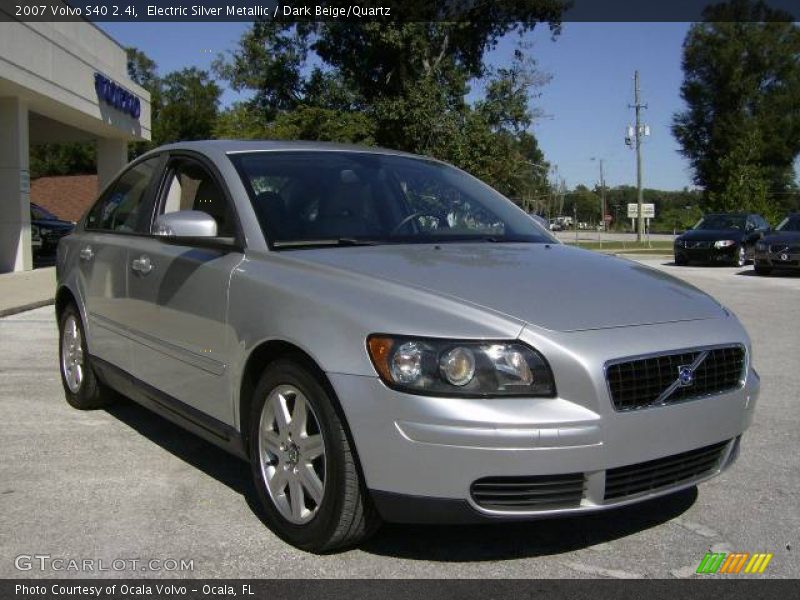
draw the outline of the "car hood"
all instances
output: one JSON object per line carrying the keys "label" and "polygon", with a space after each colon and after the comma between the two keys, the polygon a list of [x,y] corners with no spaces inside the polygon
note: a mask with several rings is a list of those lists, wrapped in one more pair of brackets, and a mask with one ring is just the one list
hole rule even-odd
{"label": "car hood", "polygon": [[391,281],[486,308],[529,324],[551,330],[574,331],[725,317],[726,312],[714,299],[692,286],[660,271],[627,260],[557,244],[496,244],[482,243],[427,245],[399,245],[297,250],[292,252],[293,258],[313,263],[318,267],[338,269],[367,276],[379,281]]}
{"label": "car hood", "polygon": [[794,244],[800,242],[800,232],[776,232],[767,235],[762,239],[769,244]]}
{"label": "car hood", "polygon": [[690,230],[680,235],[678,239],[696,241],[707,241],[732,240],[741,241],[745,234],[739,230]]}

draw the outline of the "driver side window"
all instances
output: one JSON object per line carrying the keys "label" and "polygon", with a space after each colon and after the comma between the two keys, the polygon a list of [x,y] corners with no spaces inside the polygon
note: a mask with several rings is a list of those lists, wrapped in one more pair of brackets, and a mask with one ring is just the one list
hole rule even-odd
{"label": "driver side window", "polygon": [[235,221],[233,211],[225,194],[212,175],[204,166],[195,160],[182,158],[171,161],[167,169],[168,175],[160,214],[166,214],[179,211],[190,210],[202,211],[213,217],[217,223],[217,235],[221,237],[234,237],[236,233]]}

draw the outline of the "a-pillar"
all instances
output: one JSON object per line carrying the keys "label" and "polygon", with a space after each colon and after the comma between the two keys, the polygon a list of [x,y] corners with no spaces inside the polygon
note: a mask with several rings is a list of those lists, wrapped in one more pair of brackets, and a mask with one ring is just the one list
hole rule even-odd
{"label": "a-pillar", "polygon": [[112,178],[128,163],[128,146],[127,141],[121,139],[103,138],[97,139],[97,160],[98,192],[114,179]]}
{"label": "a-pillar", "polygon": [[0,273],[32,269],[30,209],[29,145],[28,108],[24,101],[13,97],[0,98]]}

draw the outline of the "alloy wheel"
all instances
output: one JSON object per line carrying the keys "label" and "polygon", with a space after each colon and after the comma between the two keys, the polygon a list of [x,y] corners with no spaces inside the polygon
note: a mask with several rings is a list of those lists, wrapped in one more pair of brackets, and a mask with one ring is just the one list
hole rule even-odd
{"label": "alloy wheel", "polygon": [[325,489],[326,471],[325,448],[321,427],[314,411],[305,395],[294,385],[281,385],[274,388],[268,395],[261,412],[258,444],[261,473],[271,500],[282,516],[292,524],[305,524],[315,517],[321,505]]}
{"label": "alloy wheel", "polygon": [[62,333],[61,350],[61,366],[63,376],[69,390],[74,394],[78,393],[84,378],[84,361],[81,330],[74,315],[70,315],[65,319]]}

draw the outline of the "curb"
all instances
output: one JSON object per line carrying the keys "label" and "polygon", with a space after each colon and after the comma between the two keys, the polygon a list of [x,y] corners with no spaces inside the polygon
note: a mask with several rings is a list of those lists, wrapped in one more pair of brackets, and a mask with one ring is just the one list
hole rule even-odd
{"label": "curb", "polygon": [[55,298],[49,298],[44,300],[40,300],[22,305],[4,309],[0,309],[0,318],[1,318],[24,312],[49,305],[53,305],[55,302]]}

